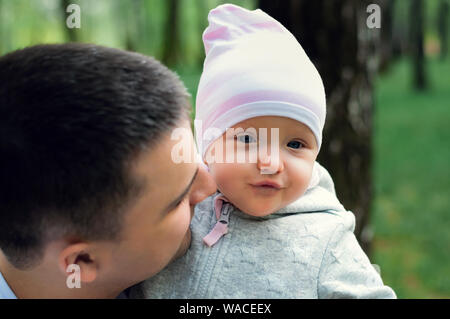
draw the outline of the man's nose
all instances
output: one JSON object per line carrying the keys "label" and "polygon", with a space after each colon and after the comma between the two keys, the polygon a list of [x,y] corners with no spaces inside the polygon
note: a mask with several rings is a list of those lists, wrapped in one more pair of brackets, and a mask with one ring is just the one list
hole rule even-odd
{"label": "man's nose", "polygon": [[190,196],[190,205],[195,205],[216,192],[217,186],[215,182],[212,177],[204,166],[200,164],[198,173],[193,185]]}

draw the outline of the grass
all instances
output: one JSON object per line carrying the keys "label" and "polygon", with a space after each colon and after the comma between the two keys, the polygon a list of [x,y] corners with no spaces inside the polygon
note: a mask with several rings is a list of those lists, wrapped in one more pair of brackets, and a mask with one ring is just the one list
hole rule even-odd
{"label": "grass", "polygon": [[376,85],[376,105],[374,121],[374,145],[375,149],[374,170],[375,196],[373,203],[372,222],[375,230],[373,262],[380,265],[384,282],[392,287],[400,298],[450,298],[450,219],[447,212],[450,207],[450,171],[449,167],[450,151],[450,60],[440,61],[434,59],[428,61],[429,90],[421,92],[411,90],[411,64],[405,59],[393,65],[389,73],[378,78]]}

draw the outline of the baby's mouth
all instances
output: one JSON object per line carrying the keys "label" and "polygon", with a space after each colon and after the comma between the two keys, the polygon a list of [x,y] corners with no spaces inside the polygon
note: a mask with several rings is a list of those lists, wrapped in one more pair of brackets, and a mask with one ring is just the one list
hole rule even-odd
{"label": "baby's mouth", "polygon": [[251,186],[264,189],[275,189],[277,190],[282,189],[281,185],[278,183],[274,181],[266,180],[267,181],[262,181],[257,183],[251,184]]}
{"label": "baby's mouth", "polygon": [[283,187],[278,183],[274,181],[269,180],[265,180],[257,183],[254,183],[250,184],[251,188],[252,189],[255,196],[259,197],[261,196],[265,198],[267,197],[271,197],[279,193],[284,187]]}

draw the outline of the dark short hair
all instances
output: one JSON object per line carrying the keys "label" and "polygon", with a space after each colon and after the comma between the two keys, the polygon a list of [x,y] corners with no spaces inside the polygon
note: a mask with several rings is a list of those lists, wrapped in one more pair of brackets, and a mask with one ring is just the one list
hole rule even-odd
{"label": "dark short hair", "polygon": [[72,236],[88,240],[115,240],[120,234],[123,212],[128,204],[139,195],[141,181],[131,174],[130,165],[142,149],[150,149],[165,134],[178,125],[182,119],[188,119],[189,109],[189,94],[177,75],[153,58],[130,52],[89,44],[62,44],[58,45],[39,45],[16,51],[0,57],[0,248],[8,259],[15,267],[23,269],[34,266],[40,259],[46,244],[51,240]]}

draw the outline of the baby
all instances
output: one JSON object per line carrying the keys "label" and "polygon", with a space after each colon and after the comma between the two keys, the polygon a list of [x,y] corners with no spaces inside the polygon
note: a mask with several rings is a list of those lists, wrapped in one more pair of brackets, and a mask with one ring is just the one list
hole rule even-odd
{"label": "baby", "polygon": [[161,298],[396,298],[394,291],[385,285],[360,247],[353,233],[355,222],[353,213],[344,209],[336,197],[333,182],[326,169],[316,162],[321,143],[326,111],[325,93],[321,77],[293,35],[275,20],[260,10],[251,11],[229,4],[217,7],[208,14],[209,25],[203,35],[206,57],[197,95],[196,120],[196,137],[202,156],[218,186],[218,192],[198,205],[191,225],[193,242],[186,255],[171,264],[158,274],[131,290],[130,297]]}

